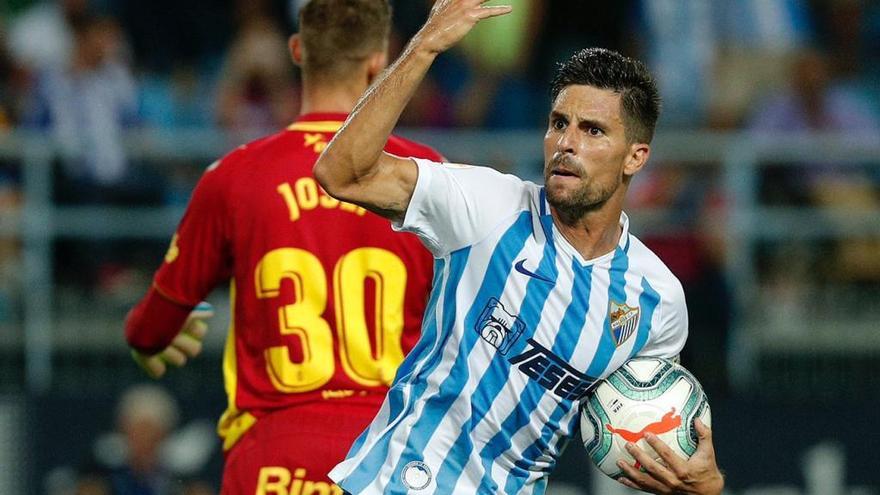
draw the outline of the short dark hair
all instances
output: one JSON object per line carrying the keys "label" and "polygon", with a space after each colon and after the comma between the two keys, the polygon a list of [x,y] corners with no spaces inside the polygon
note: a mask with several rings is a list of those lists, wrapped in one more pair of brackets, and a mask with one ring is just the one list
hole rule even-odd
{"label": "short dark hair", "polygon": [[660,110],[660,97],[654,80],[647,68],[642,62],[624,56],[614,51],[601,48],[588,48],[579,51],[564,63],[560,63],[551,85],[551,101],[554,102],[563,89],[570,85],[585,85],[608,90],[612,90],[620,94],[627,139],[631,142],[651,143]]}
{"label": "short dark hair", "polygon": [[386,49],[391,29],[391,8],[388,0],[311,0],[304,5],[299,14],[300,35],[304,48],[303,68],[313,73],[329,76],[344,76],[354,63],[358,63],[372,54]]}

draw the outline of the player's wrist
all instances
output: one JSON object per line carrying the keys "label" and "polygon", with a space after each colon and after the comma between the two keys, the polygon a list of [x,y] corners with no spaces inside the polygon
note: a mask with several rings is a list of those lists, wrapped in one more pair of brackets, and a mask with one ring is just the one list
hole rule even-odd
{"label": "player's wrist", "polygon": [[435,38],[432,33],[422,30],[415,34],[408,45],[403,55],[406,58],[420,59],[431,64],[437,56],[445,50],[439,44],[435,42]]}

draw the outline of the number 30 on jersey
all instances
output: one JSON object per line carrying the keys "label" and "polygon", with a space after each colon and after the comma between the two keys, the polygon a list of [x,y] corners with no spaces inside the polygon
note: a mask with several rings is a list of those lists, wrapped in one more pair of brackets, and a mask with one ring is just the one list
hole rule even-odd
{"label": "number 30 on jersey", "polygon": [[[354,381],[365,386],[389,385],[403,357],[401,342],[404,319],[403,309],[407,274],[405,265],[396,254],[382,248],[362,247],[344,254],[337,262],[333,270],[332,284],[340,357],[345,373]],[[329,292],[326,273],[319,259],[309,251],[296,248],[278,248],[264,255],[254,270],[257,298],[278,298],[283,279],[293,283],[296,302],[280,307],[278,318],[281,335],[296,335],[302,343],[303,362],[293,363],[287,345],[269,347],[265,352],[269,376],[277,390],[288,393],[301,393],[317,389],[329,381],[335,373],[334,344],[331,326],[324,317]],[[376,290],[374,338],[376,349],[372,349],[365,311],[365,282],[372,279]]]}

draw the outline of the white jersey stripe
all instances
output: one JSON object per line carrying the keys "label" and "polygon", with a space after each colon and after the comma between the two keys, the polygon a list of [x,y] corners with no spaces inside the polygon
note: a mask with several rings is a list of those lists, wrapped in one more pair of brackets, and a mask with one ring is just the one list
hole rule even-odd
{"label": "white jersey stripe", "polygon": [[[483,309],[479,304],[473,304],[469,310],[465,319],[464,326],[468,331],[463,332],[458,352],[449,374],[442,382],[436,395],[428,398],[424,413],[415,423],[407,440],[407,448],[403,453],[402,458],[422,458],[422,452],[451,406],[443,397],[459,397],[469,378],[468,358],[481,336],[473,330]],[[531,232],[531,216],[525,212],[520,215],[498,243],[488,266],[492,267],[497,266],[502,270],[487,271],[474,301],[482,302],[494,295],[500,293],[526,240]],[[404,466],[398,464],[394,470],[395,476]]]}

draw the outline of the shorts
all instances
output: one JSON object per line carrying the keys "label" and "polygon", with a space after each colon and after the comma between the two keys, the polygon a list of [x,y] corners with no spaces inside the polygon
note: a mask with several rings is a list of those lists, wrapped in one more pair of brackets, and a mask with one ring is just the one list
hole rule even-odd
{"label": "shorts", "polygon": [[261,417],[226,454],[221,495],[302,495],[315,493],[333,495],[340,495],[344,492],[327,477],[328,472],[344,459],[354,441],[367,427],[377,411],[377,406],[345,404],[337,402],[304,405],[276,411]]}

